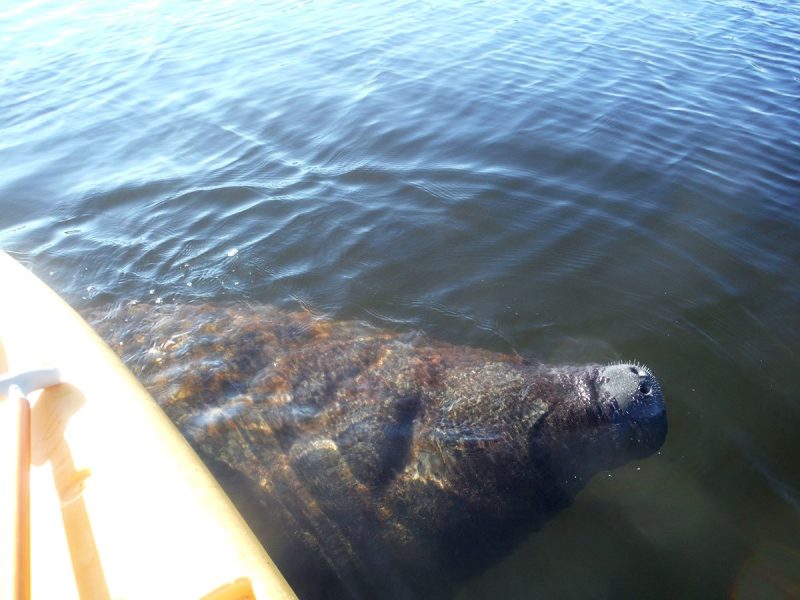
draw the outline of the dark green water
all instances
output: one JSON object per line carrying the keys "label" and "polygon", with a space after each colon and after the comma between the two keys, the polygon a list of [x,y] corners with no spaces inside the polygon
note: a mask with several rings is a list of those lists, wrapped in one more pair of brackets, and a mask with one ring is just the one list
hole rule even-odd
{"label": "dark green water", "polygon": [[574,505],[502,563],[470,582],[459,598],[800,597],[800,358],[800,10],[795,2],[775,0],[545,2],[439,2],[101,3],[35,2],[0,6],[0,244],[81,309],[116,301],[242,300],[294,306],[299,302],[337,318],[355,318],[400,329],[419,329],[448,341],[519,353],[544,361],[644,360],[659,376],[669,406],[670,434],[659,456],[597,477]]}

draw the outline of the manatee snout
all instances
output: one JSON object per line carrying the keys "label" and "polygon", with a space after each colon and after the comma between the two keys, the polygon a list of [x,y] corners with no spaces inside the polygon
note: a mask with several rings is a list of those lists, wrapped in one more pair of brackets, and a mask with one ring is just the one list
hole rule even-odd
{"label": "manatee snout", "polygon": [[608,365],[600,369],[596,382],[599,402],[611,404],[613,426],[618,443],[630,458],[644,458],[659,449],[666,439],[667,427],[666,407],[660,385],[654,375],[645,366],[629,363]]}

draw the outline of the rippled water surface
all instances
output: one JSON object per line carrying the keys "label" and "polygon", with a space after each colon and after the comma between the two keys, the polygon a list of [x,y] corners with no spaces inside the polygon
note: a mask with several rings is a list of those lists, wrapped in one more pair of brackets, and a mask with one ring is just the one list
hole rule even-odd
{"label": "rippled water surface", "polygon": [[0,10],[0,243],[79,308],[131,300],[242,300],[297,306],[401,329],[420,329],[448,341],[510,351],[546,361],[603,361],[634,357],[647,363],[660,378],[669,405],[670,435],[659,456],[597,477],[574,505],[503,562],[469,583],[459,597],[550,598],[785,596],[800,594],[800,397],[795,377],[800,369],[800,10],[791,0],[615,1],[535,2],[292,2],[6,3]]}

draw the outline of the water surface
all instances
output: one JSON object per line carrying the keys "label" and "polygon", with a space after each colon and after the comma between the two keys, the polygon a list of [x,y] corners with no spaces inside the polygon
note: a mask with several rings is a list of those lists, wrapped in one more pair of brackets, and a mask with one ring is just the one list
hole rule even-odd
{"label": "water surface", "polygon": [[670,435],[659,456],[598,477],[572,507],[502,563],[468,584],[460,598],[710,597],[800,594],[800,399],[794,377],[800,370],[800,13],[794,3],[780,0],[460,2],[70,3],[57,0],[6,5],[0,11],[0,244],[81,309],[120,301],[248,301],[298,307],[401,329],[421,329],[434,337],[554,361],[644,360],[659,376],[669,405]]}

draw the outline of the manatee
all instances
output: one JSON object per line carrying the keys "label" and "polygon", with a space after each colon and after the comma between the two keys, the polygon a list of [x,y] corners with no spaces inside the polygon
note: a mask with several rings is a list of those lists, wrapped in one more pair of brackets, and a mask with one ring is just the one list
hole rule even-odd
{"label": "manatee", "polygon": [[665,442],[667,422],[662,390],[650,370],[638,364],[543,365],[515,356],[435,341],[420,333],[389,331],[360,322],[328,320],[306,311],[291,312],[265,305],[165,305],[129,304],[91,319],[99,332],[133,370],[229,492],[300,598],[396,598],[447,597],[465,580],[498,559],[568,504],[594,474],[652,454]]}

